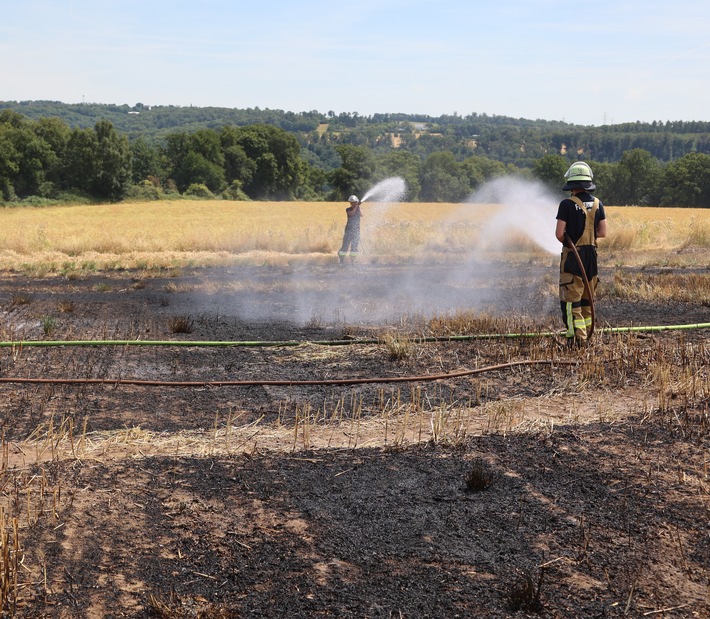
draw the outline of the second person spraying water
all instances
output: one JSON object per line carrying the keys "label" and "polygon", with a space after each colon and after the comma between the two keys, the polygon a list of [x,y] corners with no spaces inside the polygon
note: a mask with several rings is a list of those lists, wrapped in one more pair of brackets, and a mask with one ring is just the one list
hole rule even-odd
{"label": "second person spraying water", "polygon": [[351,195],[348,200],[349,205],[346,209],[347,221],[344,233],[342,245],[338,253],[339,259],[341,264],[345,263],[346,258],[349,257],[351,262],[354,262],[358,255],[360,239],[360,221],[362,217],[361,202],[356,195]]}
{"label": "second person spraying water", "polygon": [[[399,177],[393,177],[382,180],[365,193],[364,197],[360,199],[354,194],[348,199],[349,205],[346,209],[347,221],[341,247],[338,253],[340,263],[344,264],[348,257],[351,262],[355,261],[359,253],[360,243],[360,221],[363,216],[361,205],[367,200],[372,200],[383,203],[391,203],[401,200],[406,192],[406,185],[403,179]],[[379,219],[375,215],[375,220],[368,218],[370,228]]]}

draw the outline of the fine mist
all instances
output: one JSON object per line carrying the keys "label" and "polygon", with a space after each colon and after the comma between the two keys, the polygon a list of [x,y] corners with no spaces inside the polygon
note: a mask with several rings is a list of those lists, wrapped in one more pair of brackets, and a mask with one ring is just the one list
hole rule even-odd
{"label": "fine mist", "polygon": [[[557,269],[552,256],[560,253],[560,245],[554,237],[555,217],[561,196],[551,195],[541,184],[516,178],[500,178],[485,184],[460,205],[460,210],[476,209],[479,204],[499,203],[500,211],[486,223],[478,241],[457,254],[451,264],[428,263],[425,251],[410,258],[404,264],[386,265],[374,263],[363,256],[361,263],[339,265],[335,254],[332,264],[279,267],[236,267],[224,275],[245,282],[239,293],[211,295],[210,311],[245,321],[280,321],[302,325],[357,324],[378,325],[395,324],[412,317],[427,318],[471,311],[502,317],[528,315],[544,318],[558,309],[557,298],[544,287],[545,281],[556,280]],[[367,246],[367,236],[376,234],[377,227],[391,206],[404,196],[406,189],[403,179],[393,178],[378,184],[364,195],[362,244]],[[484,258],[486,250],[508,244],[510,239],[522,235],[550,254],[550,265],[513,265]]]}
{"label": "fine mist", "polygon": [[361,199],[361,203],[368,201],[372,201],[390,203],[398,202],[403,198],[406,193],[406,183],[401,177],[390,177],[378,183],[365,193]]}
{"label": "fine mist", "polygon": [[540,247],[551,254],[559,254],[561,245],[554,235],[557,208],[562,196],[555,196],[541,183],[513,177],[502,177],[488,182],[470,196],[466,203],[500,204],[504,208],[488,223],[482,236],[492,242],[498,242],[506,240],[511,229],[521,233]]}
{"label": "fine mist", "polygon": [[391,177],[379,182],[364,194],[361,200],[363,215],[361,226],[362,231],[361,238],[361,249],[367,248],[369,239],[374,235],[377,228],[383,221],[388,211],[393,204],[401,201],[406,194],[406,183],[401,177]]}

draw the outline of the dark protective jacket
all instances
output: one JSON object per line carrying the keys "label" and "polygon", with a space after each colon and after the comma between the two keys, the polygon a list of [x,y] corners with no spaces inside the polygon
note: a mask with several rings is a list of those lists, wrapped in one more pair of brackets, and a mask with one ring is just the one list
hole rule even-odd
{"label": "dark protective jacket", "polygon": [[[603,205],[599,199],[586,192],[571,197],[562,201],[558,210],[557,219],[565,221],[567,234],[576,247],[588,278],[592,278],[598,275],[596,230],[599,222],[605,218]],[[578,263],[570,248],[564,247],[562,258],[562,271],[582,277],[582,274]]]}

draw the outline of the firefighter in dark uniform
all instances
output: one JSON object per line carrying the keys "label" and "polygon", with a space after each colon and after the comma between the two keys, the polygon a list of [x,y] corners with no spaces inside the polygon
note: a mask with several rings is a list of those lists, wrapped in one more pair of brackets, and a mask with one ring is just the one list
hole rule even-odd
{"label": "firefighter in dark uniform", "polygon": [[[577,162],[570,167],[565,175],[566,183],[562,189],[571,193],[570,197],[561,201],[557,211],[556,237],[563,245],[560,267],[559,294],[563,320],[566,328],[566,336],[570,344],[585,345],[592,325],[592,302],[598,281],[597,250],[597,239],[605,237],[607,233],[606,218],[602,202],[591,194],[596,188],[591,168],[584,162]],[[570,240],[576,248],[588,279],[590,290],[586,289],[579,264],[570,245]]]}
{"label": "firefighter in dark uniform", "polygon": [[346,257],[350,256],[350,261],[354,262],[358,254],[360,238],[360,221],[362,216],[361,203],[357,196],[351,195],[348,200],[349,205],[346,209],[347,221],[344,233],[342,245],[338,253],[339,259],[341,264],[345,262]]}

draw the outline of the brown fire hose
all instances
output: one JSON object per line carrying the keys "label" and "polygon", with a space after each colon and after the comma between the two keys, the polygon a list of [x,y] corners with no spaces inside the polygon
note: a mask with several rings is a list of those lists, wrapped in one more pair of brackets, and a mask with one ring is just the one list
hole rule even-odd
{"label": "brown fire hose", "polygon": [[589,340],[594,332],[595,318],[593,292],[589,281],[581,258],[575,245],[566,231],[565,232],[564,237],[568,246],[572,251],[576,259],[582,275],[583,282],[589,298],[591,314],[591,324],[587,334],[587,339]]}
{"label": "brown fire hose", "polygon": [[190,387],[194,388],[217,387],[275,386],[342,385],[407,382],[420,382],[441,380],[471,376],[481,373],[528,365],[572,365],[577,362],[572,360],[549,359],[531,360],[527,359],[472,369],[428,375],[336,379],[288,380],[224,380],[202,381],[168,381],[154,380],[95,378],[58,378],[0,377],[0,383],[63,385],[101,385],[112,386],[125,385],[159,387]]}
{"label": "brown fire hose", "polygon": [[130,385],[141,387],[247,387],[266,386],[299,387],[309,385],[360,385],[378,383],[394,383],[421,382],[459,378],[526,365],[575,365],[576,361],[560,359],[525,359],[468,370],[462,370],[440,374],[427,374],[416,376],[400,376],[357,378],[342,378],[299,380],[225,380],[191,381],[141,380],[130,378],[32,378],[20,376],[0,376],[0,383],[32,384],[37,385],[105,385],[109,386]]}

